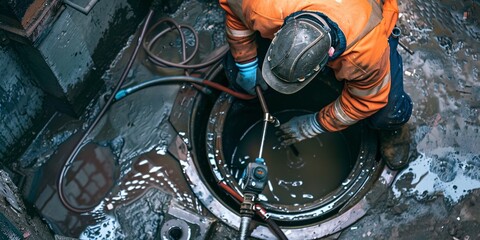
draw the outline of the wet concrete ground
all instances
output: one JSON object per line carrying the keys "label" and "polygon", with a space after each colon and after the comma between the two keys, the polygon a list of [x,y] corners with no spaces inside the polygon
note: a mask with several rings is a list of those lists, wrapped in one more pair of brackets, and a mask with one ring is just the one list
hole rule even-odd
{"label": "wet concrete ground", "polygon": [[[23,193],[28,202],[34,206],[49,225],[56,237],[70,237],[84,239],[158,239],[167,232],[162,227],[186,225],[189,229],[182,239],[188,236],[201,239],[213,235],[220,237],[232,233],[224,230],[220,233],[213,232],[207,233],[210,227],[223,230],[222,226],[216,227],[212,217],[195,197],[183,174],[179,159],[172,155],[167,147],[179,136],[184,134],[180,128],[175,129],[169,118],[187,119],[189,112],[171,114],[176,94],[184,88],[181,84],[172,84],[151,87],[134,94],[112,105],[88,137],[72,164],[65,165],[67,157],[105,103],[108,91],[91,104],[85,115],[80,119],[75,119],[60,113],[54,116],[20,160],[21,172],[26,175]],[[187,23],[195,29],[202,44],[198,49],[198,53],[190,63],[198,63],[200,59],[208,58],[209,54],[220,46],[225,44],[222,11],[218,8],[218,4],[192,2],[179,6],[179,11],[171,16],[180,23]],[[183,75],[183,70],[160,67],[147,60],[146,52],[142,49],[127,77],[126,86],[131,86],[152,79],[156,76],[175,75]],[[177,33],[164,35],[154,49],[155,53],[170,61],[178,62],[181,55],[179,48],[181,44]],[[108,89],[112,89],[126,65],[131,54],[133,47],[129,44],[118,56],[116,61],[103,77]],[[195,43],[192,33],[186,31],[187,52],[191,52]],[[160,16],[155,16],[149,26],[153,26]],[[129,40],[136,43],[139,32]],[[62,191],[58,187],[58,179],[62,179]],[[65,169],[65,177],[59,178],[61,170]],[[186,104],[193,102],[192,98],[186,100]]]}
{"label": "wet concrete ground", "polygon": [[[379,200],[373,202],[365,216],[350,227],[330,238],[351,239],[480,239],[480,214],[478,206],[480,194],[479,105],[480,100],[479,63],[478,58],[480,46],[479,5],[478,1],[428,1],[410,0],[400,2],[401,12],[399,25],[404,33],[400,40],[415,53],[411,55],[403,49],[399,50],[404,59],[405,87],[414,102],[414,114],[409,122],[412,135],[412,160],[410,167],[399,173],[389,192],[380,193]],[[173,105],[171,101],[182,87],[178,85],[168,85],[149,88],[114,104],[90,135],[85,157],[88,161],[76,161],[70,168],[65,181],[68,200],[72,205],[89,211],[77,213],[63,207],[56,192],[56,177],[72,145],[98,111],[102,101],[93,103],[83,118],[78,120],[59,114],[49,124],[21,160],[23,172],[28,175],[23,191],[24,196],[35,206],[57,235],[67,237],[121,239],[158,239],[164,231],[158,224],[186,224],[192,227],[192,237],[219,239],[234,238],[237,232],[218,222],[196,198],[182,174],[182,166],[168,150],[168,145],[182,134],[169,120]],[[222,32],[222,13],[217,4],[199,4],[192,1],[184,3],[173,17],[192,22],[191,16],[202,15],[193,24],[206,44],[201,51],[203,55],[224,43]],[[156,67],[146,60],[145,54],[141,51],[128,77],[127,86],[165,74],[181,74],[181,71]],[[104,81],[111,86],[118,79],[132,48],[128,47],[119,55],[118,60],[104,76]],[[158,50],[167,52],[179,45],[173,36]],[[92,158],[97,165],[87,167]]]}
{"label": "wet concrete ground", "polygon": [[414,102],[414,113],[409,122],[412,134],[413,157],[409,168],[399,173],[391,191],[382,198],[365,217],[341,234],[339,239],[480,239],[480,215],[478,211],[480,189],[480,137],[479,133],[480,123],[479,107],[480,93],[479,73],[480,69],[479,55],[480,43],[480,7],[478,1],[414,1],[400,1],[401,13],[399,23],[403,31],[402,42],[415,52],[413,56],[403,49],[399,50],[404,59],[405,87]]}

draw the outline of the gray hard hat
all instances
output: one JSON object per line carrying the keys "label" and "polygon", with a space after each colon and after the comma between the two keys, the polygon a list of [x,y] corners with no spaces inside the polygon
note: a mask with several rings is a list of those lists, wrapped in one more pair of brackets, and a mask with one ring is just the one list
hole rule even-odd
{"label": "gray hard hat", "polygon": [[310,82],[325,66],[329,57],[328,52],[331,46],[331,42],[330,29],[324,19],[316,13],[304,12],[295,16],[287,18],[284,24],[276,34],[267,51],[266,57],[263,63],[262,74],[265,81],[270,87],[279,92],[285,94],[291,94],[297,92]]}

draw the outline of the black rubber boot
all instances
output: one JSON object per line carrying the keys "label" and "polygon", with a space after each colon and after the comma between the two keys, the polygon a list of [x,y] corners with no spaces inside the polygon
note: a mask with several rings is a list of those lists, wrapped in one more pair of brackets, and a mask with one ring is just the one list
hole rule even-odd
{"label": "black rubber boot", "polygon": [[400,170],[406,167],[409,163],[410,139],[410,133],[407,123],[399,129],[395,130],[382,130],[379,132],[380,140],[380,152],[382,157],[389,168],[393,170]]}

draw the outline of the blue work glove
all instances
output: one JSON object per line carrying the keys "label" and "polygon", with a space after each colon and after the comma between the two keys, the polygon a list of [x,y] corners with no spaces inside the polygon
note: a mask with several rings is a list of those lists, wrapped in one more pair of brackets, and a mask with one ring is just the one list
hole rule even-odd
{"label": "blue work glove", "polygon": [[279,139],[282,146],[286,147],[287,146],[304,140],[310,138],[312,138],[326,131],[320,124],[317,119],[317,113],[310,114],[295,117],[280,126],[280,130],[277,134],[281,137]]}
{"label": "blue work glove", "polygon": [[258,61],[256,57],[255,60],[251,62],[245,63],[235,63],[239,70],[236,80],[236,84],[242,88],[246,92],[252,95],[256,95],[255,89],[256,85],[260,85],[263,90],[267,90],[267,86],[263,79],[262,75],[258,66]]}

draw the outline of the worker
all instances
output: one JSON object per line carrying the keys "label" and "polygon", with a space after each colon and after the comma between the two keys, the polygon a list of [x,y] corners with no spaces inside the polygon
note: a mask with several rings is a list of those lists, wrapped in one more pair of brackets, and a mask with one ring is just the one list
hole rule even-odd
{"label": "worker", "polygon": [[225,60],[226,77],[232,82],[233,87],[255,95],[255,86],[268,87],[283,94],[292,94],[302,89],[322,71],[328,68],[332,70],[337,80],[344,81],[344,87],[340,95],[336,100],[314,113],[295,117],[280,126],[282,133],[280,137],[282,145],[286,146],[328,132],[340,131],[364,119],[371,128],[378,130],[380,141],[381,156],[392,170],[399,170],[407,167],[410,144],[410,133],[407,124],[412,112],[412,101],[408,94],[404,92],[402,59],[397,50],[398,38],[391,35],[398,18],[398,4],[396,0],[220,0],[220,4],[226,13],[226,36],[231,49]]}

